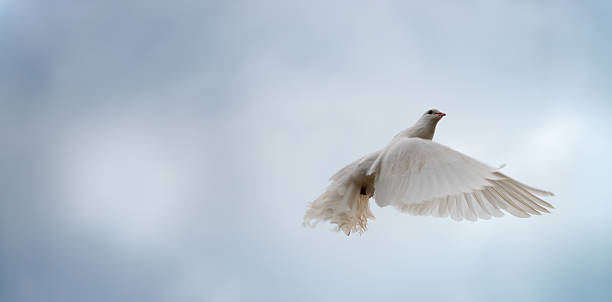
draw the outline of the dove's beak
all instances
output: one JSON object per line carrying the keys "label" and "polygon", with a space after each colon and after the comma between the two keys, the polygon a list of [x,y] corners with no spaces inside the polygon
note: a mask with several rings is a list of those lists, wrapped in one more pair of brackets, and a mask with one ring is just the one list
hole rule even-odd
{"label": "dove's beak", "polygon": [[446,114],[441,112],[437,113],[437,115],[441,117],[447,116],[446,115]]}

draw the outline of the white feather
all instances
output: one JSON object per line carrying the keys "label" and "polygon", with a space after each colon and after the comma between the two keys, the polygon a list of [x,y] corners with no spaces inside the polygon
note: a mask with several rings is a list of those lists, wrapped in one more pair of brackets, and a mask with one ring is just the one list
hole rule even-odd
{"label": "white feather", "polygon": [[330,221],[347,234],[356,231],[362,232],[366,230],[368,218],[374,218],[369,208],[369,198],[373,196],[380,207],[393,206],[399,210],[413,215],[443,217],[449,217],[458,221],[465,219],[471,221],[503,216],[502,210],[515,216],[524,218],[549,212],[546,208],[553,209],[552,205],[536,196],[552,196],[552,193],[525,185],[501,173],[496,169],[440,144],[431,141],[437,123],[444,114],[436,110],[430,110],[412,127],[397,134],[385,148],[367,155],[341,169],[330,178],[331,183],[320,197],[311,203],[305,217],[305,224],[313,225],[320,221]]}

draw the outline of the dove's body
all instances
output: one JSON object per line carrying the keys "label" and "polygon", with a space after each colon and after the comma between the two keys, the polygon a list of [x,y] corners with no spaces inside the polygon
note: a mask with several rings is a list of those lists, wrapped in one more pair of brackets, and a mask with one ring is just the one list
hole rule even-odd
{"label": "dove's body", "polygon": [[445,115],[436,110],[429,110],[413,126],[398,133],[387,146],[380,150],[367,155],[343,168],[330,178],[331,183],[320,197],[311,204],[305,216],[305,224],[311,224],[320,221],[329,221],[338,225],[338,230],[343,230],[347,235],[354,231],[365,231],[368,218],[374,218],[369,208],[369,198],[373,196],[380,207],[391,205],[402,211],[415,215],[450,216],[456,220],[466,219],[471,220],[488,219],[492,216],[503,216],[502,210],[519,217],[527,217],[531,214],[538,215],[542,212],[549,212],[544,208],[552,206],[534,195],[552,195],[552,193],[539,190],[519,183],[490,167],[451,149],[431,141],[438,121]]}

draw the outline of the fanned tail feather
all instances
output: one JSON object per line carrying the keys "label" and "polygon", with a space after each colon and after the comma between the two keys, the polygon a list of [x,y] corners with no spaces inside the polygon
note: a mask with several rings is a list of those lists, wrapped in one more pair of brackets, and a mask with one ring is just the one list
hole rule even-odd
{"label": "fanned tail feather", "polygon": [[310,226],[314,227],[318,222],[327,221],[337,225],[336,231],[342,230],[347,236],[352,232],[357,232],[362,233],[367,230],[367,219],[375,219],[369,207],[369,195],[360,194],[361,190],[361,186],[350,180],[349,177],[342,177],[341,179],[337,179],[330,184],[322,195],[314,201],[309,204],[308,209],[304,217],[304,225]]}

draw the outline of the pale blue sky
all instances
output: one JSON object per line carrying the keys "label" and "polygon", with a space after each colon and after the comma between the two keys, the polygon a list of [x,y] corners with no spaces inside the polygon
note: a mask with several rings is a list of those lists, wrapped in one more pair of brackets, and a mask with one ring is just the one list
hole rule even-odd
{"label": "pale blue sky", "polygon": [[[612,301],[612,229],[609,185],[612,115],[612,7],[607,1],[379,1],[375,3],[312,1],[300,3],[289,1],[64,1],[0,0],[0,199],[0,301],[574,301]],[[426,110],[433,106],[449,114],[439,125],[435,140],[495,166],[507,164],[503,171],[523,182],[555,192],[553,214],[525,219],[510,217],[474,223],[404,215],[390,208],[372,207],[376,218],[365,235],[347,237],[323,223],[313,230],[300,226],[306,205],[321,193],[330,175],[350,161],[383,146],[397,132],[411,125]]]}

